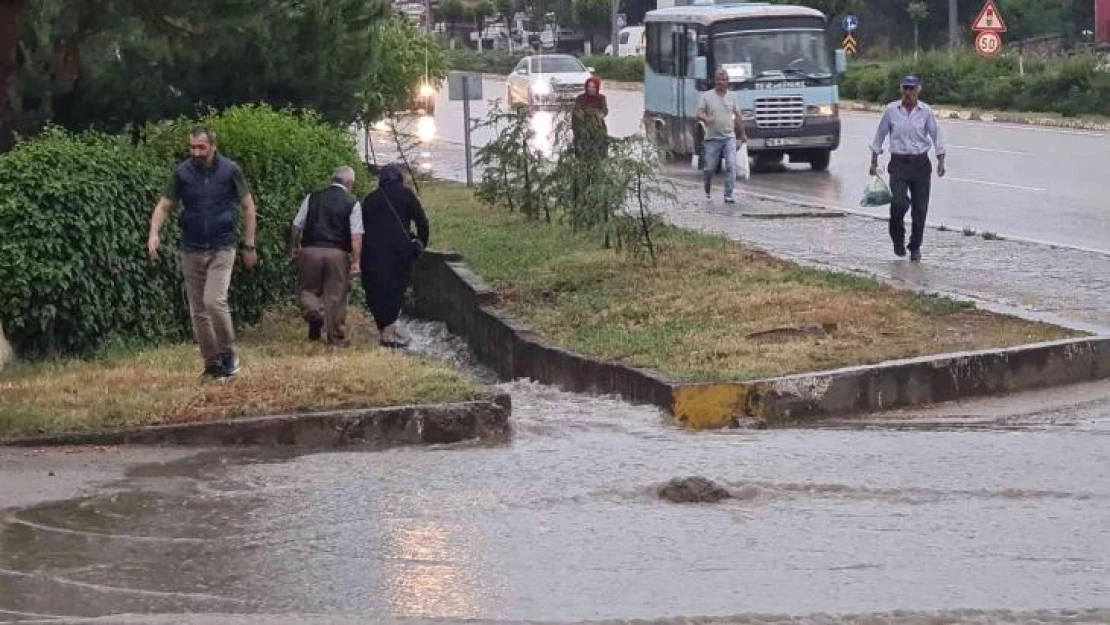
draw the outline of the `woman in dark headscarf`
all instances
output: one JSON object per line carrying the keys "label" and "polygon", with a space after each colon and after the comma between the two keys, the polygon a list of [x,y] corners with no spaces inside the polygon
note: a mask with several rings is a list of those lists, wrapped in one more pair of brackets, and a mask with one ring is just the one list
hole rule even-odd
{"label": "woman in dark headscarf", "polygon": [[[400,348],[405,346],[394,326],[399,316],[410,280],[413,263],[429,242],[429,223],[418,197],[405,186],[402,171],[396,165],[386,165],[379,173],[378,188],[363,199],[361,205],[365,233],[361,257],[362,280],[367,302],[379,331],[381,345]],[[410,233],[413,223],[416,229],[415,237]]]}
{"label": "woman in dark headscarf", "polygon": [[585,83],[584,92],[576,98],[573,113],[572,124],[575,148],[580,156],[588,158],[602,158],[607,155],[608,141],[606,118],[608,114],[607,99],[600,93],[601,83],[600,78],[591,76]]}

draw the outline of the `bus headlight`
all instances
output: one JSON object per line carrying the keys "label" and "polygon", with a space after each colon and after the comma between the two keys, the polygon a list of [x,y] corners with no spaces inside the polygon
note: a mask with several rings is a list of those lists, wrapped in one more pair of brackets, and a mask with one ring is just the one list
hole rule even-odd
{"label": "bus headlight", "polygon": [[838,115],[838,105],[834,103],[835,104],[817,105],[808,105],[806,108],[806,115],[812,117],[834,117]]}
{"label": "bus headlight", "polygon": [[741,113],[742,120],[755,120],[755,113],[754,109],[743,109]]}

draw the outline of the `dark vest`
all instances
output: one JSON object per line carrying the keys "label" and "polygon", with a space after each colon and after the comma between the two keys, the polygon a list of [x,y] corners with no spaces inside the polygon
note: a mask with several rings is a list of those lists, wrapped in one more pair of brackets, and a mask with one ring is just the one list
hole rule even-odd
{"label": "dark vest", "polygon": [[307,214],[303,232],[302,243],[304,247],[319,247],[340,249],[351,252],[351,237],[350,220],[352,211],[358,200],[344,188],[333,184],[327,188],[313,193],[309,196]]}
{"label": "dark vest", "polygon": [[233,161],[217,155],[212,168],[206,168],[189,159],[179,164],[176,170],[177,191],[182,207],[179,219],[185,251],[193,252],[219,250],[236,247],[237,239],[235,229],[239,200],[233,177],[239,166]]}

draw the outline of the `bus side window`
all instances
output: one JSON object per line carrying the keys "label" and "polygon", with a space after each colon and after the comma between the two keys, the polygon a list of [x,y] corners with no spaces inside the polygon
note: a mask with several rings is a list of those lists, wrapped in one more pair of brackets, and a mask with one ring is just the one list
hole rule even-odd
{"label": "bus side window", "polygon": [[675,32],[682,27],[676,24],[664,23],[648,23],[649,35],[649,48],[647,56],[648,63],[655,73],[663,75],[677,75],[682,67],[678,63],[677,55],[679,51],[675,46]]}
{"label": "bus side window", "polygon": [[695,59],[698,55],[698,49],[697,32],[693,27],[687,26],[685,33],[685,56],[684,58],[685,70],[683,75],[687,77],[694,77],[694,71]]}

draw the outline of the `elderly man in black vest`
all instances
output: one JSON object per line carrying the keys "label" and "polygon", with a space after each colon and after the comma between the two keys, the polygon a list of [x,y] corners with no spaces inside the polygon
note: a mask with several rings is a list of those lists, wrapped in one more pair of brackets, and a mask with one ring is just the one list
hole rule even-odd
{"label": "elderly man in black vest", "polygon": [[233,347],[235,338],[228,300],[228,291],[235,261],[237,244],[236,223],[239,206],[244,210],[243,261],[248,270],[257,264],[256,247],[257,209],[240,167],[233,161],[218,154],[216,133],[206,128],[196,128],[189,135],[189,157],[177,166],[152,214],[148,238],[148,253],[152,259],[159,259],[161,227],[175,205],[180,204],[182,208],[179,218],[184,252],[182,265],[194,334],[205,362],[203,377],[230,378],[239,373],[240,365]]}
{"label": "elderly man in black vest", "polygon": [[292,242],[293,257],[298,266],[298,296],[309,327],[309,340],[321,339],[321,331],[326,329],[329,344],[347,348],[346,314],[350,277],[359,274],[363,232],[362,212],[357,199],[352,195],[356,174],[351,167],[343,166],[334,171],[332,184],[305,197],[293,221]]}

